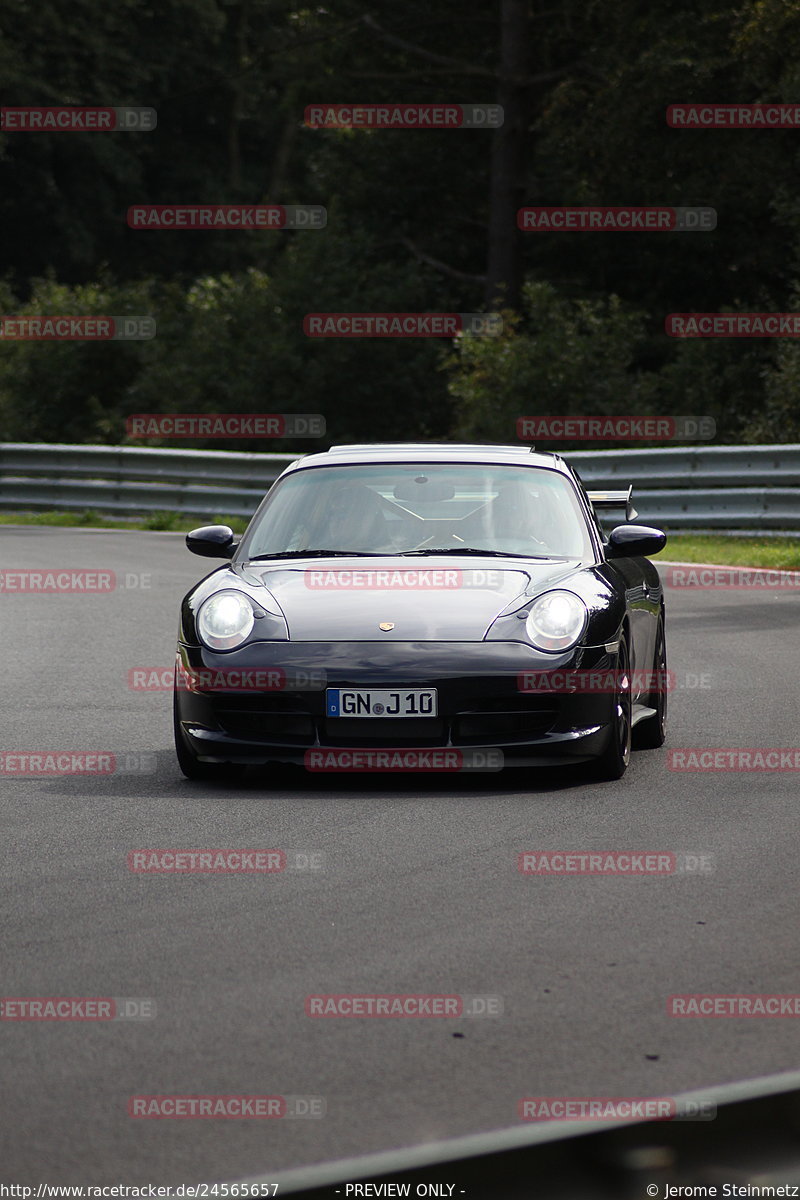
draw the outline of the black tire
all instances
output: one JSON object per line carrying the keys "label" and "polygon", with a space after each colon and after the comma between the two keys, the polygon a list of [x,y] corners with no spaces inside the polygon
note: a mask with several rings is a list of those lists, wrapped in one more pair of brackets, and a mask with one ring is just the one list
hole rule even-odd
{"label": "black tire", "polygon": [[187,745],[180,723],[177,702],[177,689],[173,693],[173,725],[175,748],[179,767],[186,778],[193,781],[221,781],[238,778],[244,773],[245,768],[242,764],[218,763],[206,763],[199,760]]}
{"label": "black tire", "polygon": [[660,748],[666,740],[667,718],[667,665],[664,620],[662,614],[659,621],[653,667],[656,685],[655,690],[650,692],[648,699],[648,706],[656,710],[655,715],[638,723],[633,731],[633,747],[638,750]]}
{"label": "black tire", "polygon": [[617,688],[614,698],[614,714],[610,739],[605,751],[589,765],[592,777],[601,781],[614,781],[622,777],[630,761],[632,742],[632,699],[630,673],[630,659],[627,641],[625,635],[621,633],[616,665]]}

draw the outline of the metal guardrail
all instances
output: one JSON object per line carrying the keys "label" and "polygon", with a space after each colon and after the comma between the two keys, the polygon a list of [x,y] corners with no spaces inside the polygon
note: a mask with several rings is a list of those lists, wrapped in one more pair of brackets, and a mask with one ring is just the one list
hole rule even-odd
{"label": "metal guardrail", "polygon": [[270,454],[146,448],[22,443],[0,443],[0,509],[36,511],[55,509],[78,511],[88,509],[130,516],[165,510],[211,520],[216,515],[250,518],[270,484],[298,454],[282,453]]}
{"label": "metal guardrail", "polygon": [[[0,509],[33,511],[90,509],[130,516],[165,510],[204,520],[220,515],[248,518],[281,470],[300,455],[196,450],[0,442]],[[685,448],[565,452],[565,457],[575,465],[589,489],[616,489],[633,484],[635,506],[642,522],[650,521],[670,528],[768,530],[800,530],[800,444],[755,446],[694,446]]]}
{"label": "metal guardrail", "polygon": [[649,521],[672,528],[737,529],[800,529],[800,444],[785,445],[700,447],[592,452],[565,452],[565,456],[576,467],[588,489],[614,489],[633,484],[635,506],[642,522]]}
{"label": "metal guardrail", "polygon": [[791,1196],[800,1185],[800,1155],[797,1132],[800,1109],[800,1071],[718,1085],[673,1097],[676,1113],[704,1112],[707,1118],[621,1121],[597,1119],[526,1122],[511,1127],[352,1158],[238,1179],[238,1195],[290,1194],[304,1200],[346,1200],[346,1196],[462,1196],[476,1200],[618,1200],[685,1195],[732,1196]]}

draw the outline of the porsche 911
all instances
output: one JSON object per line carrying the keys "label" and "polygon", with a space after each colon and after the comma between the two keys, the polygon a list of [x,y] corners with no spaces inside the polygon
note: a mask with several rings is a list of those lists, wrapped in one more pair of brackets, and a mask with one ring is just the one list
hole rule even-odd
{"label": "porsche 911", "polygon": [[[517,446],[388,444],[338,447],[296,459],[273,483],[241,539],[226,526],[205,526],[186,535],[187,548],[199,555],[226,560],[189,592],[181,605],[174,696],[175,743],[180,769],[192,780],[229,775],[255,764],[294,763],[311,770],[460,768],[527,767],[585,764],[599,779],[620,779],[635,748],[658,748],[665,739],[667,698],[664,596],[657,569],[648,558],[663,549],[667,537],[660,530],[632,523],[631,492],[588,493],[575,470],[560,456]],[[617,507],[624,520],[612,528],[605,519]]]}

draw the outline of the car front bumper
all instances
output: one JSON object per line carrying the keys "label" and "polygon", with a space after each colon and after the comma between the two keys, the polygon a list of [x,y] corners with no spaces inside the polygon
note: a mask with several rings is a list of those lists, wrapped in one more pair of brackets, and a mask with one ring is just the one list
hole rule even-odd
{"label": "car front bumper", "polygon": [[[459,770],[497,768],[468,765],[483,762],[479,750],[501,751],[487,761],[505,766],[566,764],[587,761],[603,752],[611,735],[615,699],[613,693],[557,690],[546,690],[545,671],[562,681],[565,673],[577,670],[612,670],[615,656],[604,647],[580,648],[563,655],[546,655],[520,642],[393,642],[355,642],[258,642],[225,654],[179,644],[176,712],[185,743],[200,761],[256,764],[283,762],[324,770],[332,755],[319,755],[320,750],[338,752],[339,761],[348,761],[346,750],[452,750],[458,752],[445,761],[460,763]],[[438,717],[393,719],[326,716],[325,688],[437,688]],[[374,754],[360,756],[353,770],[394,769],[363,764],[379,761]],[[236,679],[236,687],[219,686]],[[269,687],[258,687],[267,676]]]}

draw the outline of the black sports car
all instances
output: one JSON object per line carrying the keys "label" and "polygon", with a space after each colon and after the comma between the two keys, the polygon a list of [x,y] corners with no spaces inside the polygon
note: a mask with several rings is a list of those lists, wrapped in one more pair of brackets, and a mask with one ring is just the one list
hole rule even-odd
{"label": "black sports car", "polygon": [[557,455],[515,446],[394,444],[338,447],[291,462],[269,491],[239,542],[227,526],[206,526],[187,535],[187,547],[197,554],[231,560],[203,579],[182,601],[174,699],[176,749],[181,770],[190,778],[206,778],[251,764],[292,761],[313,770],[471,769],[590,762],[597,777],[616,780],[628,766],[632,744],[651,749],[664,743],[666,720],[666,661],[663,593],[657,570],[646,557],[665,547],[665,533],[625,522],[604,535],[596,510],[617,505],[631,518],[630,493],[587,494],[574,468]]}

